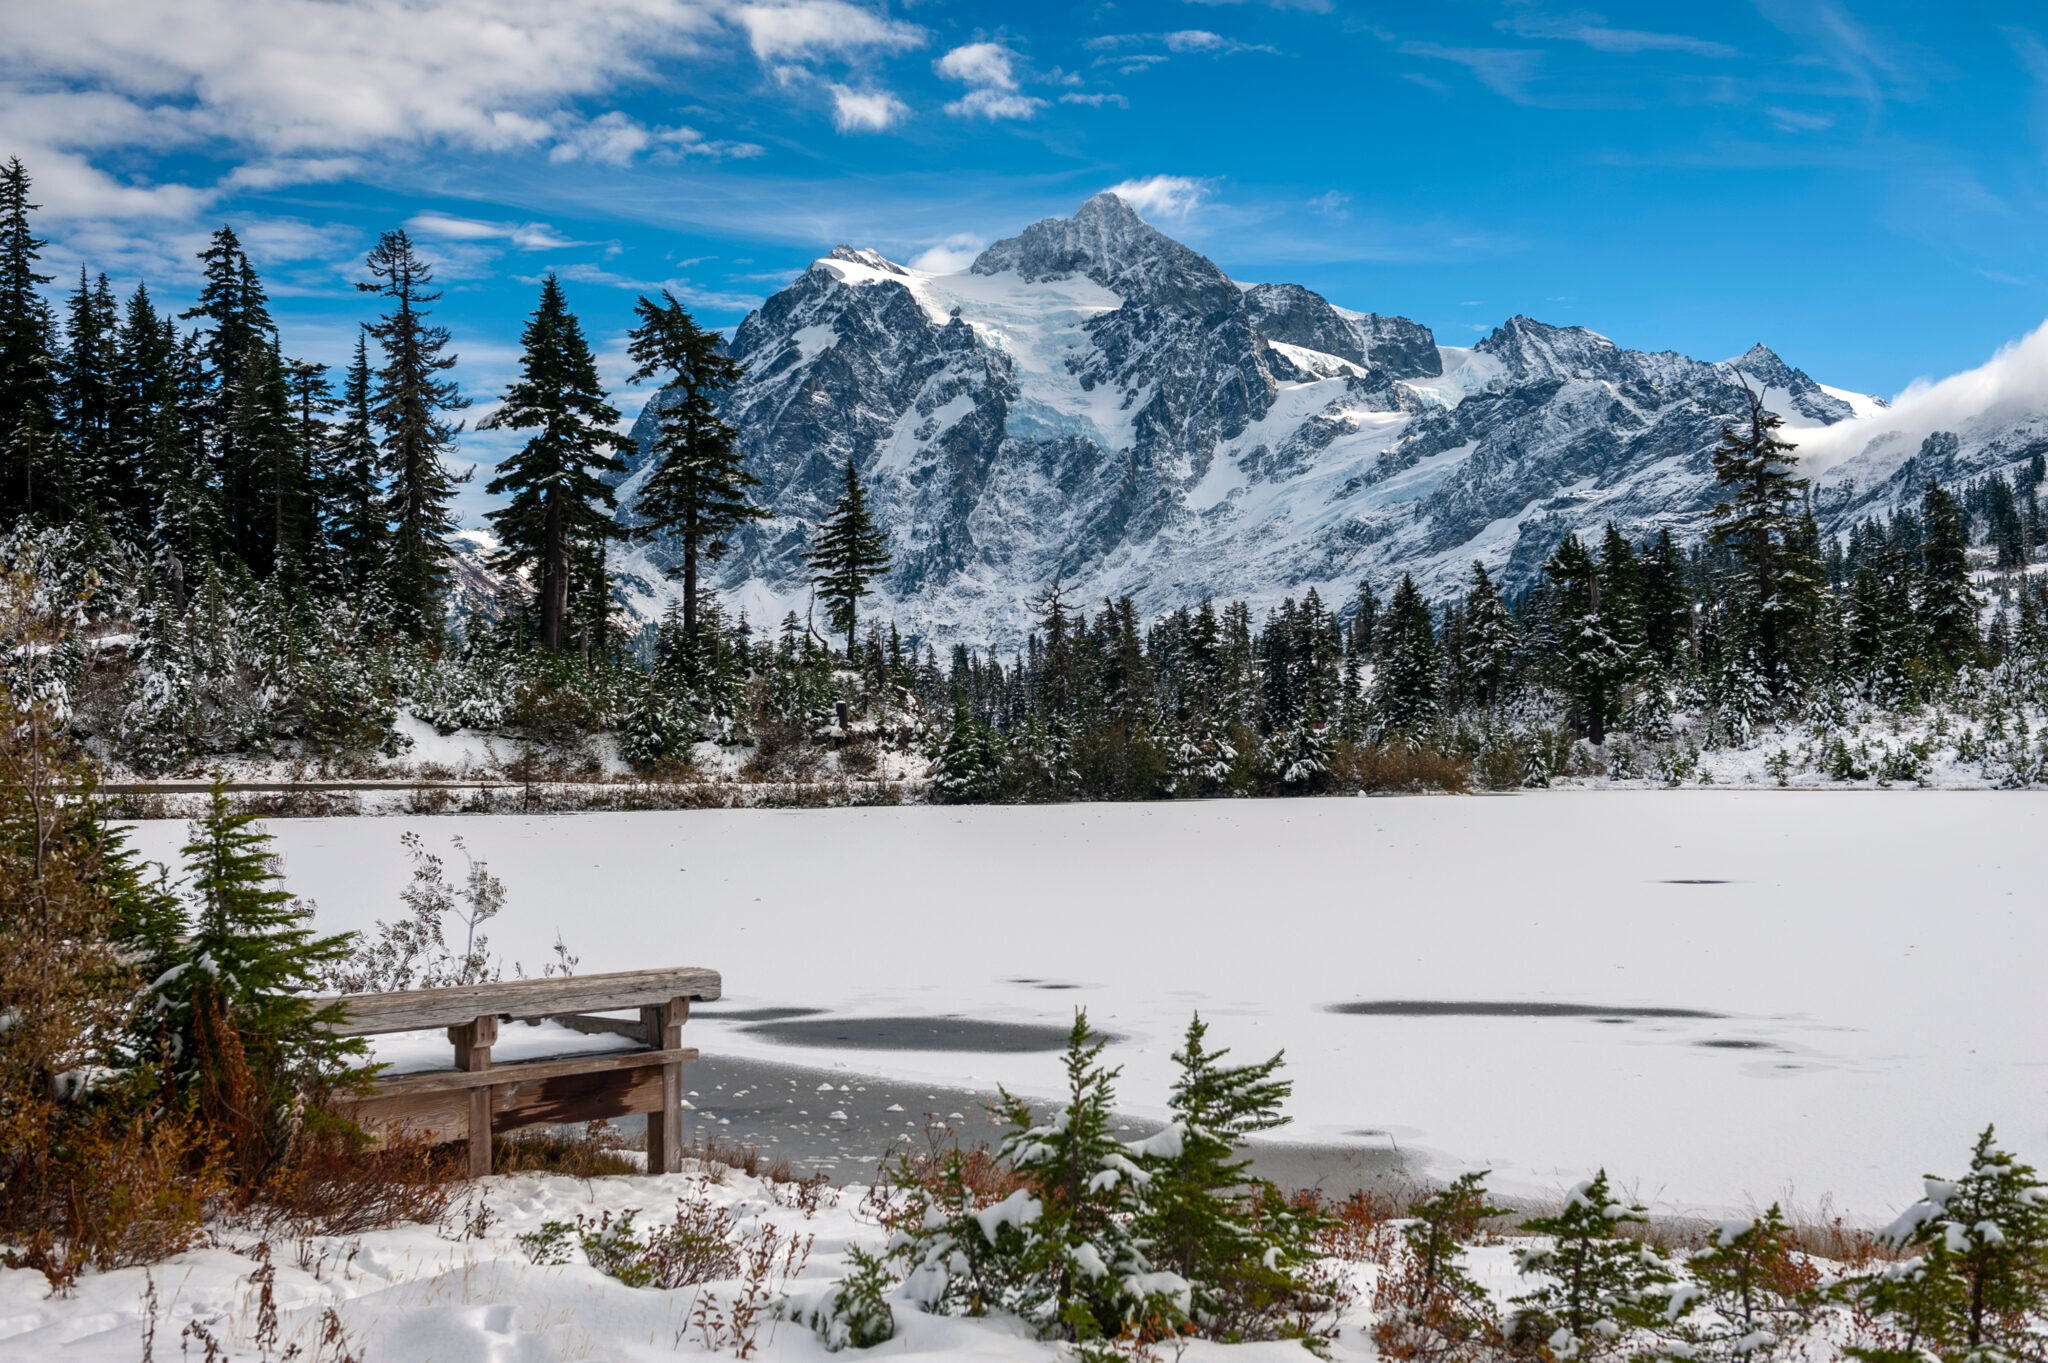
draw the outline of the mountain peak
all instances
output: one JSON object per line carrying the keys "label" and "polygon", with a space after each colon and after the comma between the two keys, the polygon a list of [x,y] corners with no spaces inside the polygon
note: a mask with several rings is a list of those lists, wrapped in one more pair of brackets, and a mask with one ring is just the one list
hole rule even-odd
{"label": "mountain peak", "polygon": [[856,264],[886,273],[898,275],[908,275],[905,270],[871,249],[854,247],[847,244],[834,246],[824,259]]}
{"label": "mountain peak", "polygon": [[993,243],[969,267],[974,274],[993,275],[1012,272],[1033,283],[1083,276],[1122,296],[1126,301],[1206,314],[1239,306],[1236,288],[1212,262],[1144,222],[1125,200],[1107,190],[1085,201],[1071,218],[1047,218],[1028,227],[1018,236]]}

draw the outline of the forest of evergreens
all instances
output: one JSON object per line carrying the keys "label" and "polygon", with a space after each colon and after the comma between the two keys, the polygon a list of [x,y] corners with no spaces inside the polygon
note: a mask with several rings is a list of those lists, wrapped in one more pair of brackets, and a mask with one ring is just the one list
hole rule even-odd
{"label": "forest of evergreens", "polygon": [[[872,772],[878,747],[929,757],[937,799],[1014,800],[1314,792],[1368,786],[1510,786],[1587,773],[1684,780],[1702,749],[1748,743],[1773,725],[1804,727],[1808,763],[1838,779],[1911,778],[1927,759],[1831,739],[1877,718],[1935,714],[1956,755],[2026,784],[2044,768],[2026,716],[2041,704],[2046,596],[2025,570],[2043,545],[2041,456],[1963,487],[1924,486],[1916,502],[1824,538],[1777,417],[1758,404],[1728,415],[1714,465],[1723,496],[1707,517],[1673,517],[1653,538],[1561,536],[1538,581],[1510,597],[1479,563],[1456,594],[1430,601],[1412,579],[1360,584],[1335,601],[1310,588],[1259,616],[1242,602],[1193,602],[1159,615],[1043,585],[1023,649],[936,648],[861,608],[889,571],[889,541],[852,463],[834,516],[812,529],[813,617],[751,622],[722,604],[705,579],[735,530],[766,516],[716,401],[741,370],[674,297],[640,298],[629,339],[635,379],[663,392],[650,476],[623,518],[614,491],[630,445],[560,281],[548,276],[522,335],[520,375],[485,422],[524,441],[494,469],[490,586],[457,586],[453,463],[464,407],[431,269],[402,229],[384,234],[362,264],[367,316],[344,372],[287,355],[259,273],[229,226],[213,234],[193,307],[170,311],[140,282],[124,297],[88,270],[64,291],[41,268],[29,172],[16,161],[0,172],[0,526],[6,563],[73,618],[48,671],[76,738],[102,760],[142,773],[189,771],[232,756],[290,757],[344,772],[404,758],[399,716],[526,739],[565,771],[601,769],[608,749],[645,774],[688,773],[702,742],[751,746],[757,771],[786,775]],[[675,604],[660,621],[634,619],[618,604],[611,547],[626,539],[658,539],[677,563]]]}

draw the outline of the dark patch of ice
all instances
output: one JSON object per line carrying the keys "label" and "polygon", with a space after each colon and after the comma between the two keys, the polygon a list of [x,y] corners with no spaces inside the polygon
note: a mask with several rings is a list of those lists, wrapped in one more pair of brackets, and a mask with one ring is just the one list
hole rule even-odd
{"label": "dark patch of ice", "polygon": [[1725,1015],[1703,1010],[1671,1007],[1611,1006],[1553,1002],[1516,1001],[1381,1000],[1332,1005],[1328,1011],[1356,1016],[1597,1018],[1603,1020],[1621,1020],[1631,1018],[1669,1018],[1714,1019]]}
{"label": "dark patch of ice", "polygon": [[1726,1038],[1711,1038],[1698,1041],[1694,1045],[1707,1048],[1735,1050],[1755,1050],[1778,1049],[1767,1042],[1750,1039]]}
{"label": "dark patch of ice", "polygon": [[1675,885],[1721,885],[1733,883],[1735,882],[1724,879],[1690,878],[1663,879],[1659,883]]}
{"label": "dark patch of ice", "polygon": [[989,1021],[962,1017],[872,1017],[868,1018],[820,1018],[765,1022],[746,1028],[748,1032],[784,1044],[810,1047],[873,1050],[912,1050],[993,1053],[1027,1053],[1059,1050],[1066,1044],[1069,1026]]}

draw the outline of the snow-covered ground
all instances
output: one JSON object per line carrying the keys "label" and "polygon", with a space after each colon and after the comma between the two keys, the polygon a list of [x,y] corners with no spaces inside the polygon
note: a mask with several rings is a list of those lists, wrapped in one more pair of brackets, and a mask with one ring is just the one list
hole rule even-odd
{"label": "snow-covered ground", "polygon": [[[323,927],[363,927],[394,914],[409,868],[398,834],[414,827],[437,849],[457,832],[510,888],[510,906],[490,930],[495,951],[534,970],[559,932],[590,971],[690,963],[723,971],[729,1007],[809,1007],[839,1018],[954,1015],[1008,1022],[1064,1023],[1078,1004],[1119,1037],[1123,1107],[1142,1117],[1161,1111],[1176,1038],[1194,1008],[1242,1055],[1285,1048],[1296,1085],[1292,1139],[1398,1145],[1434,1173],[1489,1165],[1506,1191],[1550,1192],[1599,1166],[1666,1210],[1723,1209],[1776,1198],[1883,1219],[1919,1193],[1919,1175],[1957,1166],[1973,1133],[1990,1120],[2024,1156],[2048,1160],[2048,1017],[2038,1005],[2039,964],[2048,950],[2038,847],[2048,796],[1946,792],[1565,791],[1487,797],[797,811],[750,810],[447,819],[295,820],[272,823],[292,888],[318,902]],[[1055,1055],[791,1046],[707,1011],[688,1030],[705,1052],[1047,1096],[1058,1089]],[[1334,1005],[1411,1001],[1586,1004],[1591,1016],[1346,1014]],[[174,851],[183,826],[151,822],[137,836],[152,858]],[[1628,1016],[1628,1008],[1685,1009],[1716,1016]]]}

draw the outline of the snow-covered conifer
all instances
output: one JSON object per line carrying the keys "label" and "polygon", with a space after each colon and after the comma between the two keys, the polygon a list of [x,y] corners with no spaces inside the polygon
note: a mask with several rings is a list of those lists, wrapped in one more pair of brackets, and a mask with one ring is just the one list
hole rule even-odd
{"label": "snow-covered conifer", "polygon": [[1642,1207],[1616,1201],[1604,1170],[1571,1190],[1556,1215],[1530,1218],[1520,1228],[1549,1242],[1517,1253],[1517,1266],[1524,1275],[1537,1278],[1537,1286],[1515,1298],[1514,1336],[1542,1344],[1556,1361],[1603,1357],[1624,1348],[1627,1335],[1665,1324],[1676,1280],[1662,1250],[1619,1234],[1620,1225],[1647,1220]]}

